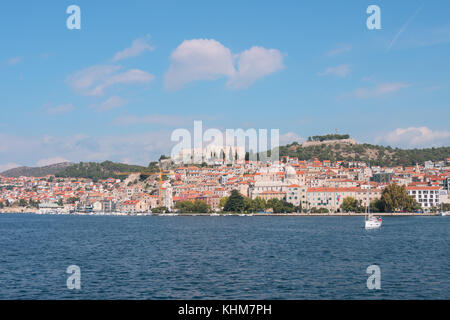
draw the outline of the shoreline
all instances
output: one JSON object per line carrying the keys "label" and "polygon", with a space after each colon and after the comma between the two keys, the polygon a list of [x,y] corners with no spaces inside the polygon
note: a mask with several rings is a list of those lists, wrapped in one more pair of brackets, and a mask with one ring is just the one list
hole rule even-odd
{"label": "shoreline", "polygon": [[[0,212],[0,215],[5,214],[30,214],[47,216],[45,215],[68,216],[109,216],[132,217],[146,217],[151,216],[174,217],[196,217],[200,216],[205,217],[247,217],[364,217],[366,213],[337,213],[333,214],[327,213],[291,213],[287,214],[279,213],[265,213],[243,214],[232,213],[228,214],[190,213],[151,214],[147,213],[132,214],[120,213],[95,213],[91,214],[81,213],[66,213],[52,214],[50,213],[44,214],[33,212]],[[440,213],[372,213],[376,216],[387,217],[404,217],[427,216],[440,216]]]}

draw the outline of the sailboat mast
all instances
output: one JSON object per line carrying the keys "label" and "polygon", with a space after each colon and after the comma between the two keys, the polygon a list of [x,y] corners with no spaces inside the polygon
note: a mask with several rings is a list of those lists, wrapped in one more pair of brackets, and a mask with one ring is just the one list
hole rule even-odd
{"label": "sailboat mast", "polygon": [[[369,171],[368,174],[368,184],[367,201],[367,218],[370,218],[370,180]],[[370,158],[369,160],[369,166],[368,166],[370,170]]]}
{"label": "sailboat mast", "polygon": [[368,188],[368,214],[370,217],[370,190],[371,192],[370,187],[371,189],[370,180],[370,176],[368,179],[368,185],[369,183]]}

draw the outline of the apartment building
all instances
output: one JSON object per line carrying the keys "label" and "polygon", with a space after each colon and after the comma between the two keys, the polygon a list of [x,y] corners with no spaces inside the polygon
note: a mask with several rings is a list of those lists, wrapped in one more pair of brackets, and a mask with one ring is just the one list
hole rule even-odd
{"label": "apartment building", "polygon": [[407,186],[406,189],[408,195],[413,196],[416,200],[421,206],[424,211],[429,211],[433,207],[439,207],[440,203],[440,194],[441,186]]}

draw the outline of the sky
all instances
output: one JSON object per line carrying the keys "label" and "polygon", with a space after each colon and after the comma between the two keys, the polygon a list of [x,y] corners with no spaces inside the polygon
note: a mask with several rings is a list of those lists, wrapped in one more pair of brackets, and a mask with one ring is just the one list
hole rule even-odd
{"label": "sky", "polygon": [[[450,145],[450,1],[417,1],[261,1],[202,1],[102,1],[98,0],[46,1],[16,1],[3,2],[0,14],[0,35],[2,42],[0,53],[0,171],[21,165],[40,166],[65,161],[100,161],[109,160],[145,165],[170,152],[175,143],[171,141],[171,133],[180,127],[193,131],[194,120],[202,121],[204,128],[233,129],[280,129],[280,144],[304,140],[309,136],[332,133],[349,134],[359,142],[413,148]],[[81,29],[68,29],[66,23],[70,15],[65,10],[71,5],[78,5],[81,11]],[[381,29],[368,30],[366,23],[370,15],[366,11],[369,5],[379,5]]]}

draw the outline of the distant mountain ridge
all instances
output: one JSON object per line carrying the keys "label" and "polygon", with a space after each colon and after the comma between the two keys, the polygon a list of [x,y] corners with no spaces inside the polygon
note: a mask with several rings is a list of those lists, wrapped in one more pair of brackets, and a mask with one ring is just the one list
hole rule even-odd
{"label": "distant mountain ridge", "polygon": [[66,178],[83,178],[92,179],[93,181],[97,181],[102,179],[113,178],[123,178],[123,175],[119,175],[122,173],[134,173],[144,171],[148,169],[147,167],[136,165],[132,165],[120,163],[109,161],[105,161],[100,163],[94,162],[81,162],[77,164],[73,164],[56,173],[55,177]]}
{"label": "distant mountain ridge", "polygon": [[30,177],[41,177],[49,175],[54,175],[73,165],[73,163],[69,162],[64,162],[41,167],[31,167],[23,166],[11,169],[5,171],[0,173],[3,177],[14,177],[16,178],[21,176]]}
{"label": "distant mountain ridge", "polygon": [[[311,160],[315,158],[320,160],[341,161],[351,162],[356,161],[370,162],[371,165],[390,166],[412,166],[416,164],[422,164],[426,161],[445,161],[450,158],[450,147],[436,147],[420,149],[403,149],[367,144],[358,144],[346,135],[340,136],[336,139],[320,139],[328,136],[315,136],[308,144],[304,145],[294,142],[285,146],[279,146],[279,156],[285,156],[296,157],[300,160]],[[95,180],[110,178],[119,178],[124,176],[119,173],[128,173],[154,170],[155,168],[150,166],[156,164],[156,162],[152,162],[149,167],[136,165],[132,165],[109,161],[105,161],[100,163],[94,162],[81,162],[76,164],[69,162],[58,163],[42,167],[21,167],[10,169],[1,173],[0,174],[5,177],[18,177],[22,176],[33,177],[42,177],[48,175],[53,175],[64,178],[68,177],[79,178],[87,178]]]}

